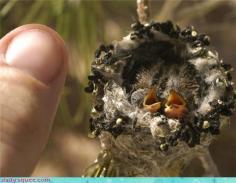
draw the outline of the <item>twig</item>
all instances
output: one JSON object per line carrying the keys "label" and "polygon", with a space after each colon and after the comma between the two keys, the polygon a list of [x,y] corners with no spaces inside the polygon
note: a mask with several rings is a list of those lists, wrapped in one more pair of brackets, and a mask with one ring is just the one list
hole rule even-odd
{"label": "twig", "polygon": [[176,1],[170,0],[166,0],[162,8],[161,9],[160,13],[158,13],[158,14],[155,18],[157,19],[155,20],[161,21],[170,20],[172,17],[175,11],[175,10],[179,5],[182,1],[183,0],[174,0]]}
{"label": "twig", "polygon": [[5,16],[7,15],[17,2],[16,0],[10,0],[12,1],[8,1],[6,5],[0,10],[0,16],[4,17]]}
{"label": "twig", "polygon": [[148,22],[150,14],[149,9],[149,0],[137,0],[137,12],[139,21],[144,24]]}
{"label": "twig", "polygon": [[183,9],[177,13],[176,18],[178,20],[182,22],[185,22],[191,20],[195,18],[199,18],[203,17],[210,12],[216,8],[220,5],[226,1],[216,0],[208,0],[210,1],[205,1],[202,3],[197,3],[196,5],[188,7],[184,9]]}

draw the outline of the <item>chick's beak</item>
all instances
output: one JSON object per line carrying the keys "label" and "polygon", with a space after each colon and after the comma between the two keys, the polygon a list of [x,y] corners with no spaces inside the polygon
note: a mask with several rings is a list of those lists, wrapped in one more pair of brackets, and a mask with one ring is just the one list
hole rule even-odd
{"label": "chick's beak", "polygon": [[156,95],[156,90],[152,88],[152,89],[149,90],[147,94],[144,98],[143,105],[144,109],[150,112],[154,113],[159,111],[161,107],[161,103],[158,99]]}
{"label": "chick's beak", "polygon": [[181,118],[186,114],[188,110],[186,106],[186,103],[182,96],[175,91],[173,90],[171,90],[166,103],[164,111],[166,116],[170,118],[177,118],[177,119]]}

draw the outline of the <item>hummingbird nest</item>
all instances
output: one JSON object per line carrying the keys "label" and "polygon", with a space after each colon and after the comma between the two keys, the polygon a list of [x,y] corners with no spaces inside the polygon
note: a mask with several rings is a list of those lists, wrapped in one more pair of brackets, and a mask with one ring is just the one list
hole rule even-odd
{"label": "hummingbird nest", "polygon": [[107,45],[101,45],[95,54],[95,58],[91,66],[92,74],[88,76],[89,82],[84,91],[93,94],[94,98],[90,121],[90,130],[92,135],[100,138],[102,146],[102,151],[95,163],[88,168],[84,176],[146,176],[169,175],[165,169],[174,169],[179,166],[184,167],[198,150],[209,145],[214,137],[219,134],[222,125],[229,122],[234,106],[235,99],[230,65],[223,62],[219,57],[216,51],[211,51],[209,47],[210,39],[207,35],[199,34],[192,26],[182,30],[169,21],[162,23],[155,22],[144,25],[138,22],[132,25],[132,32],[120,41]]}

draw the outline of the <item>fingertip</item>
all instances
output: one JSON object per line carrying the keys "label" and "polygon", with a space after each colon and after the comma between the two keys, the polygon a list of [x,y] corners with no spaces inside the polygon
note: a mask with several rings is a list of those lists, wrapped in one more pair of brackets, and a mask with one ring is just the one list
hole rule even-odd
{"label": "fingertip", "polygon": [[65,43],[58,33],[52,29],[46,26],[38,24],[28,24],[17,28],[9,33],[0,40],[0,54],[4,56],[4,61],[11,66],[15,67],[24,71],[43,82],[48,83],[53,82],[56,76],[60,75],[60,73],[65,74],[67,70],[68,66],[68,54],[67,49]]}

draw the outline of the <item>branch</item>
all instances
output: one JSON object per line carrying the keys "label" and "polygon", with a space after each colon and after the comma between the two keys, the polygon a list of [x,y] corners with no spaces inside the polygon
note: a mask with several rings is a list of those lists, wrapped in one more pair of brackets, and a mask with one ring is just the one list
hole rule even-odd
{"label": "branch", "polygon": [[137,0],[137,12],[139,21],[143,24],[147,23],[149,19],[150,14],[149,9],[149,0]]}
{"label": "branch", "polygon": [[208,0],[210,1],[205,1],[202,3],[197,3],[196,5],[187,7],[188,8],[183,9],[177,13],[176,18],[178,20],[182,22],[184,22],[195,19],[195,18],[199,18],[203,17],[210,12],[218,7],[223,3],[226,1],[216,0]]}
{"label": "branch", "polygon": [[6,5],[0,10],[0,16],[4,17],[5,16],[7,15],[17,2],[16,0],[10,0],[12,1],[8,1]]}
{"label": "branch", "polygon": [[160,12],[155,18],[155,19],[159,21],[163,21],[172,19],[173,15],[174,14],[176,9],[182,1],[183,0],[174,0],[176,1],[170,0],[166,0]]}

